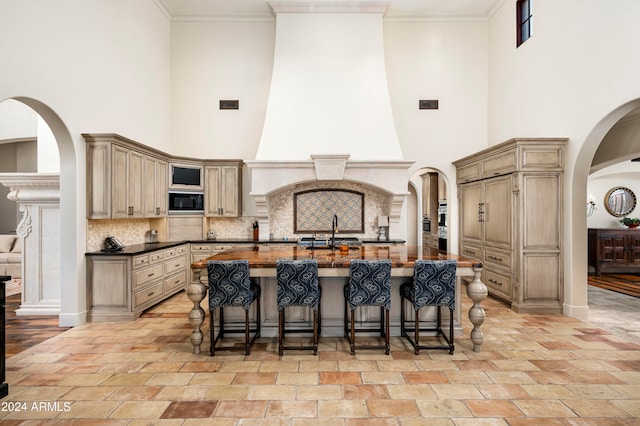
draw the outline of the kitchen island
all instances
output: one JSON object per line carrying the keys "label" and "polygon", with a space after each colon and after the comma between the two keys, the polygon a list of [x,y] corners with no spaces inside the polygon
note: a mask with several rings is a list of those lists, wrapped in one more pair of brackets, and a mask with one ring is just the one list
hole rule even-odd
{"label": "kitchen island", "polygon": [[[250,276],[258,279],[262,288],[261,313],[262,336],[276,336],[278,315],[276,305],[276,262],[280,259],[314,259],[318,260],[320,284],[323,289],[321,305],[322,315],[322,336],[342,336],[344,304],[342,288],[348,281],[350,260],[355,259],[377,260],[388,259],[392,260],[392,307],[390,313],[392,335],[399,335],[400,309],[399,285],[413,277],[415,259],[457,260],[456,308],[454,315],[455,336],[462,336],[460,291],[462,286],[461,277],[471,277],[472,281],[467,284],[467,294],[474,304],[469,311],[469,318],[474,327],[470,335],[474,351],[478,352],[483,342],[483,335],[480,327],[486,316],[480,303],[487,295],[487,289],[480,279],[482,264],[475,260],[433,249],[411,246],[366,246],[350,247],[348,252],[328,249],[313,249],[297,246],[257,246],[243,247],[226,250],[208,258],[191,264],[192,278],[187,288],[187,296],[194,304],[189,314],[189,320],[193,328],[191,339],[194,354],[200,353],[203,336],[201,328],[207,315],[201,305],[207,294],[208,282],[206,260],[227,260],[248,259],[250,268]],[[379,307],[366,307],[359,311],[357,320],[363,325],[379,323]],[[306,324],[310,321],[308,309],[293,307],[289,316],[291,320]],[[436,307],[421,310],[421,320],[435,321]],[[225,312],[225,321],[244,321],[244,314],[240,312],[234,317],[232,312]]]}

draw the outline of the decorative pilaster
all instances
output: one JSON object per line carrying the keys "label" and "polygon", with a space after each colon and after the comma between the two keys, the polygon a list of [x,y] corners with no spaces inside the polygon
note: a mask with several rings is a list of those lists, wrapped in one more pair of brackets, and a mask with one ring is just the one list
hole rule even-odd
{"label": "decorative pilaster", "polygon": [[61,290],[60,269],[61,236],[60,197],[59,174],[3,173],[0,177],[0,183],[11,190],[6,198],[17,202],[19,210],[23,215],[17,227],[17,235],[23,238],[22,269],[22,302],[20,308],[16,311],[17,315],[58,315],[60,311]]}

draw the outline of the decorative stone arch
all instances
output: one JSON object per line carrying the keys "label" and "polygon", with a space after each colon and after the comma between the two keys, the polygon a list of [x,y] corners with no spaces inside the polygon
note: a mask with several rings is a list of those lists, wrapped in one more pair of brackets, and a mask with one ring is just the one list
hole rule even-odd
{"label": "decorative stone arch", "polygon": [[60,259],[60,297],[59,326],[75,326],[86,322],[86,301],[84,284],[84,269],[82,260],[84,253],[84,237],[81,242],[78,230],[84,228],[83,218],[79,216],[77,155],[71,134],[66,125],[56,112],[43,102],[32,98],[16,96],[12,98],[32,108],[47,124],[51,130],[56,140],[61,164],[59,177],[60,199],[60,239],[59,243]]}
{"label": "decorative stone arch", "polygon": [[[583,320],[588,319],[588,308],[587,285],[588,281],[587,258],[587,218],[585,212],[585,206],[587,202],[587,184],[590,170],[596,151],[611,128],[627,114],[640,106],[640,98],[619,106],[600,120],[586,137],[580,147],[572,167],[565,168],[570,174],[567,178],[565,213],[565,241],[570,242],[566,246],[564,259],[565,281],[563,314]],[[580,141],[574,141],[577,145]]]}

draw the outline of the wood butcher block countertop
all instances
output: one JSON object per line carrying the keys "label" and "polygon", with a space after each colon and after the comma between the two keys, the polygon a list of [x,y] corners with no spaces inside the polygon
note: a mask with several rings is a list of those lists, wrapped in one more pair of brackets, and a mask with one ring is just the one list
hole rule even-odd
{"label": "wood butcher block countertop", "polygon": [[302,246],[284,246],[286,247],[256,245],[252,247],[240,247],[229,249],[201,261],[192,263],[191,268],[196,269],[206,269],[206,260],[230,260],[247,259],[251,268],[275,268],[277,260],[282,259],[294,260],[299,259],[317,259],[319,268],[348,268],[350,260],[355,259],[376,260],[391,259],[393,268],[413,268],[416,259],[448,260],[456,260],[459,268],[470,268],[474,266],[481,266],[477,260],[441,251],[431,248],[424,248],[416,246],[364,246],[350,247],[347,254],[342,254],[338,249],[334,250],[323,248],[312,250]]}

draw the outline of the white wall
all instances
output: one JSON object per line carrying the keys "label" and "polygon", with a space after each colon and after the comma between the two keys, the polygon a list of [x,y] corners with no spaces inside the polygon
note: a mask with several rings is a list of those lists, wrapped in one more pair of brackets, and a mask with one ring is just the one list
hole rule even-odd
{"label": "white wall", "polygon": [[163,150],[169,149],[170,131],[170,24],[153,0],[60,0],[55,2],[38,0],[3,0],[0,4],[0,48],[3,65],[0,83],[0,100],[19,97],[31,106],[47,121],[60,145],[61,179],[62,279],[62,309],[60,322],[64,325],[82,323],[85,301],[84,255],[86,235],[85,182],[85,143],[80,134],[91,132],[115,132]]}
{"label": "white wall", "polygon": [[[237,159],[254,159],[263,127],[273,63],[275,21],[245,22],[172,22],[171,51],[171,153],[198,158]],[[219,100],[239,100],[239,110],[219,110]]]}
{"label": "white wall", "polygon": [[38,173],[53,173],[58,174],[60,171],[60,161],[57,143],[52,131],[43,119],[38,115],[37,158],[37,169]]}
{"label": "white wall", "polygon": [[[20,102],[9,99],[0,103],[0,141],[5,140],[28,138],[35,138],[37,135],[37,116],[32,109]],[[2,80],[0,80],[0,87],[2,84]]]}
{"label": "white wall", "polygon": [[533,25],[532,37],[516,50],[515,43],[515,1],[505,1],[490,20],[489,33],[489,144],[496,144],[512,137],[570,137],[565,162],[565,242],[564,249],[565,313],[582,318],[588,316],[587,297],[586,189],[588,172],[596,149],[611,126],[625,114],[635,108],[640,94],[640,57],[637,53],[635,29],[640,11],[640,2],[629,0],[610,2],[599,0],[543,0],[532,3]]}
{"label": "white wall", "polygon": [[[627,228],[620,223],[618,218],[608,213],[605,207],[605,198],[608,192],[613,188],[621,186],[626,187],[632,190],[640,202],[640,163],[635,162],[625,161],[598,171],[589,176],[587,191],[588,195],[593,195],[596,205],[596,209],[592,215],[586,219],[589,228]],[[626,216],[630,217],[640,217],[640,204],[637,204],[635,209]]]}

